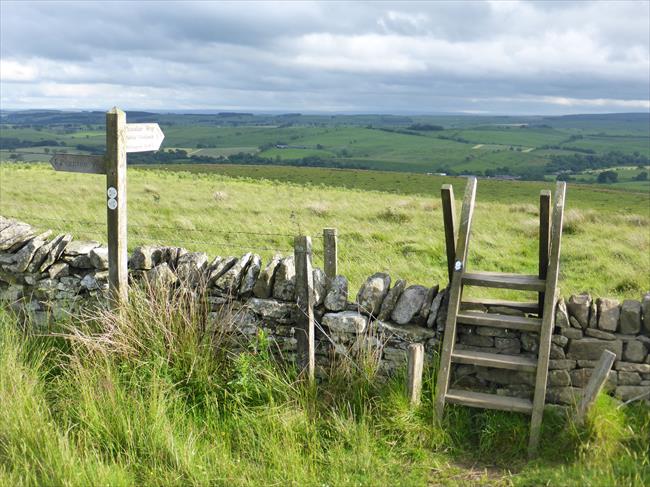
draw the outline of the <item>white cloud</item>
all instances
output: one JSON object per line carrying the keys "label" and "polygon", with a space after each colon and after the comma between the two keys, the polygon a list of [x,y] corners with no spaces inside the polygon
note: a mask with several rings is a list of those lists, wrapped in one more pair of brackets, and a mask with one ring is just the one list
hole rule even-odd
{"label": "white cloud", "polygon": [[35,66],[27,64],[14,60],[10,60],[0,59],[0,82],[6,81],[7,82],[12,82],[21,81],[23,82],[36,80],[38,76],[38,71]]}

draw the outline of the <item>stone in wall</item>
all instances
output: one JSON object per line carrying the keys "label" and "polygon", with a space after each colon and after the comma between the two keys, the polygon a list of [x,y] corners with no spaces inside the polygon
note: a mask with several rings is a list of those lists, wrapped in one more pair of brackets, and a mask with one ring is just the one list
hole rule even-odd
{"label": "stone in wall", "polygon": [[650,396],[650,386],[646,385],[645,386],[639,385],[641,386],[619,386],[616,388],[615,395],[624,401],[638,400],[644,398],[647,400]]}
{"label": "stone in wall", "polygon": [[29,240],[15,253],[12,264],[6,266],[6,268],[9,272],[18,273],[25,272],[33,257],[40,247],[44,245],[51,232],[51,230],[34,237]]}
{"label": "stone in wall", "polygon": [[402,325],[409,323],[420,310],[422,307],[428,291],[426,287],[419,285],[412,285],[405,289],[399,298],[396,305],[391,314],[391,320],[396,323]]}
{"label": "stone in wall", "polygon": [[326,328],[335,333],[360,334],[364,332],[368,324],[368,318],[360,313],[352,311],[344,311],[336,313],[326,313],[323,317],[322,323]]}
{"label": "stone in wall", "polygon": [[447,293],[447,289],[442,289],[444,290],[438,292],[432,302],[426,324],[427,328],[433,328],[439,316],[443,301]]}
{"label": "stone in wall", "polygon": [[611,341],[616,339],[616,335],[613,333],[611,333],[597,329],[588,328],[584,331],[584,335],[588,337],[598,338],[598,339]]}
{"label": "stone in wall", "polygon": [[295,281],[296,279],[294,258],[292,256],[283,258],[275,272],[275,280],[273,290],[273,297],[280,300],[291,301],[295,299]]}
{"label": "stone in wall", "polygon": [[[593,372],[594,368],[582,368],[569,371],[569,374],[571,379],[571,383],[574,387],[583,388],[586,386]],[[613,391],[618,383],[617,372],[612,369],[609,373],[605,383],[605,389],[608,391]]]}
{"label": "stone in wall", "polygon": [[32,227],[26,223],[14,221],[9,221],[2,229],[0,232],[0,251],[7,251],[11,254],[17,248],[23,245],[35,235]]}
{"label": "stone in wall", "polygon": [[439,285],[436,285],[430,288],[429,288],[426,295],[421,308],[418,315],[417,322],[421,324],[426,326],[431,309],[431,306],[433,301],[437,295],[439,290]]}
{"label": "stone in wall", "polygon": [[275,271],[280,263],[281,259],[280,255],[275,255],[272,259],[260,273],[253,288],[253,295],[259,298],[267,298],[271,297],[273,291]]}
{"label": "stone in wall", "polygon": [[[28,265],[26,270],[30,273],[41,272],[45,271],[56,259],[60,254],[59,250],[60,244],[66,240],[68,241],[72,238],[68,235],[58,235],[41,246],[36,252],[32,258],[31,262]],[[45,262],[47,258],[52,259],[49,265],[45,265]],[[43,270],[41,268],[44,264]],[[63,250],[61,247],[61,253]]]}
{"label": "stone in wall", "polygon": [[227,296],[236,296],[240,288],[243,277],[248,265],[252,259],[253,255],[252,253],[247,253],[238,259],[237,259],[233,265],[217,279],[213,282],[216,288]]}
{"label": "stone in wall", "polygon": [[344,276],[338,275],[330,282],[328,291],[324,300],[324,306],[327,311],[342,311],[347,307],[348,293],[348,281]]}
{"label": "stone in wall", "polygon": [[178,280],[177,276],[166,262],[162,263],[145,272],[145,277],[152,287],[161,288],[167,288],[175,284]]}
{"label": "stone in wall", "polygon": [[624,300],[621,306],[620,317],[620,325],[619,329],[622,334],[636,334],[640,332],[641,328],[641,302],[634,300]]}
{"label": "stone in wall", "polygon": [[[154,265],[154,253],[159,252],[158,248],[153,246],[140,246],[135,248],[129,260],[129,267],[133,269],[142,270],[147,270],[151,269]],[[87,253],[85,252],[78,252],[81,253]]]}
{"label": "stone in wall", "polygon": [[208,257],[205,252],[188,252],[180,257],[177,264],[176,273],[182,285],[185,285],[193,288],[205,283],[204,282],[205,278],[204,274],[207,266]]}
{"label": "stone in wall", "polygon": [[622,351],[623,345],[621,340],[608,341],[604,341],[594,338],[584,338],[579,340],[571,340],[568,349],[567,358],[571,359],[598,360],[604,350],[609,350],[616,354],[619,361],[622,356]]}
{"label": "stone in wall", "polygon": [[641,341],[633,340],[625,343],[624,348],[623,356],[623,360],[630,362],[642,363],[645,359],[648,354],[646,347]]}
{"label": "stone in wall", "polygon": [[383,272],[379,272],[372,275],[363,283],[356,297],[356,301],[361,311],[366,314],[374,316],[378,315],[382,304],[390,288],[391,279],[389,275]]}
{"label": "stone in wall", "polygon": [[229,271],[237,262],[238,258],[233,256],[229,256],[224,258],[220,257],[216,257],[210,265],[208,269],[208,275],[207,282],[209,287],[215,286],[216,282],[220,279],[222,275]]}
{"label": "stone in wall", "polygon": [[295,323],[297,318],[297,309],[294,303],[283,302],[273,299],[266,299],[256,298],[252,297],[246,303],[246,307],[254,313],[264,319],[271,320],[284,324]]}
{"label": "stone in wall", "polygon": [[100,270],[104,270],[108,269],[108,249],[105,247],[96,247],[90,251],[88,255],[91,265],[96,269]]}
{"label": "stone in wall", "polygon": [[562,328],[569,328],[570,326],[568,314],[566,304],[563,298],[560,298],[558,301],[556,306],[555,323],[556,326]]}
{"label": "stone in wall", "polygon": [[323,304],[327,290],[327,281],[326,276],[323,270],[319,268],[314,268],[312,272],[313,284],[313,292],[314,306],[318,307]]}
{"label": "stone in wall", "polygon": [[586,329],[589,323],[589,316],[591,305],[591,296],[586,293],[579,295],[574,295],[570,297],[567,303],[567,308],[569,315],[575,319],[581,328]]}
{"label": "stone in wall", "polygon": [[239,296],[246,298],[252,296],[253,289],[261,270],[262,261],[260,256],[256,254],[253,254],[246,270],[242,277],[239,292]]}
{"label": "stone in wall", "polygon": [[402,279],[398,279],[393,286],[388,292],[381,305],[381,307],[378,316],[378,320],[383,321],[389,319],[390,315],[395,307],[399,298],[401,294],[404,290],[406,286],[406,281]]}

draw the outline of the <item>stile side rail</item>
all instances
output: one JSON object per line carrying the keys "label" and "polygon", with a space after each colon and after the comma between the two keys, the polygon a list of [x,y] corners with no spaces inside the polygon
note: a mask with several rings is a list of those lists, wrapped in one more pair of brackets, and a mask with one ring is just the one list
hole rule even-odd
{"label": "stile side rail", "polygon": [[437,382],[435,402],[435,412],[438,419],[442,419],[449,380],[450,370],[450,362],[456,335],[456,320],[460,306],[462,282],[462,277],[465,271],[476,192],[477,181],[475,177],[468,178],[464,196],[458,239],[455,251],[454,270],[451,283],[448,310]]}
{"label": "stile side rail", "polygon": [[[540,217],[539,240],[539,279],[546,279],[547,275],[549,257],[550,245],[551,215],[551,192],[548,190],[542,190],[540,193]],[[538,297],[539,315],[543,312],[544,297],[544,293],[539,293]]]}
{"label": "stile side rail", "polygon": [[443,220],[445,232],[445,239],[447,258],[449,283],[451,284],[454,270],[455,252],[455,248],[457,237],[457,225],[455,213],[455,201],[454,197],[453,186],[449,184],[444,184],[441,188],[441,195],[443,215]]}
{"label": "stile side rail", "polygon": [[551,339],[554,324],[556,295],[556,291],[559,274],[559,268],[561,245],[561,240],[566,186],[565,182],[557,182],[553,210],[551,232],[551,246],[546,283],[540,340],[534,397],[528,450],[529,456],[534,456],[537,451],[545,400]]}

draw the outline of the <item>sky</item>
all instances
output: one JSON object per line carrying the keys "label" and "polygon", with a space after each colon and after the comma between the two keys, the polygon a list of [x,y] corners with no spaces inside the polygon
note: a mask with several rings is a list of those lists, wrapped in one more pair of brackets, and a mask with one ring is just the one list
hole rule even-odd
{"label": "sky", "polygon": [[165,110],[219,110],[263,112],[542,114],[629,112],[650,112],[650,1],[595,1],[348,2],[98,2],[37,2],[0,0],[0,109],[106,109],[116,105],[126,109]]}

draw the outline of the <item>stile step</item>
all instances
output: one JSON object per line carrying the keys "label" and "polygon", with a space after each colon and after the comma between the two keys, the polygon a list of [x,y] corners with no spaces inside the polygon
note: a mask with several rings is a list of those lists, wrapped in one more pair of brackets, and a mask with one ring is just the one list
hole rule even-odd
{"label": "stile step", "polygon": [[529,372],[534,372],[537,367],[537,361],[532,358],[523,356],[489,353],[470,350],[454,350],[451,356],[452,362],[457,363],[474,365],[486,367],[500,368],[513,370],[517,370]]}
{"label": "stile step", "polygon": [[498,328],[503,328],[540,333],[542,322],[541,318],[536,318],[520,316],[515,316],[492,313],[485,313],[468,311],[464,311],[457,314],[457,322],[462,324],[469,325],[488,326]]}
{"label": "stile step", "polygon": [[546,281],[534,275],[528,275],[512,274],[492,272],[484,272],[478,271],[476,272],[466,272],[463,276],[462,281],[464,285],[520,290],[526,291],[545,292]]}
{"label": "stile step", "polygon": [[446,401],[450,403],[479,408],[518,412],[531,414],[533,406],[532,401],[525,399],[478,392],[455,389],[449,389],[445,397]]}
{"label": "stile step", "polygon": [[526,313],[539,313],[539,306],[538,302],[522,302],[497,299],[483,298],[474,298],[464,297],[459,309],[463,310],[470,310],[482,307],[502,307],[514,309]]}

